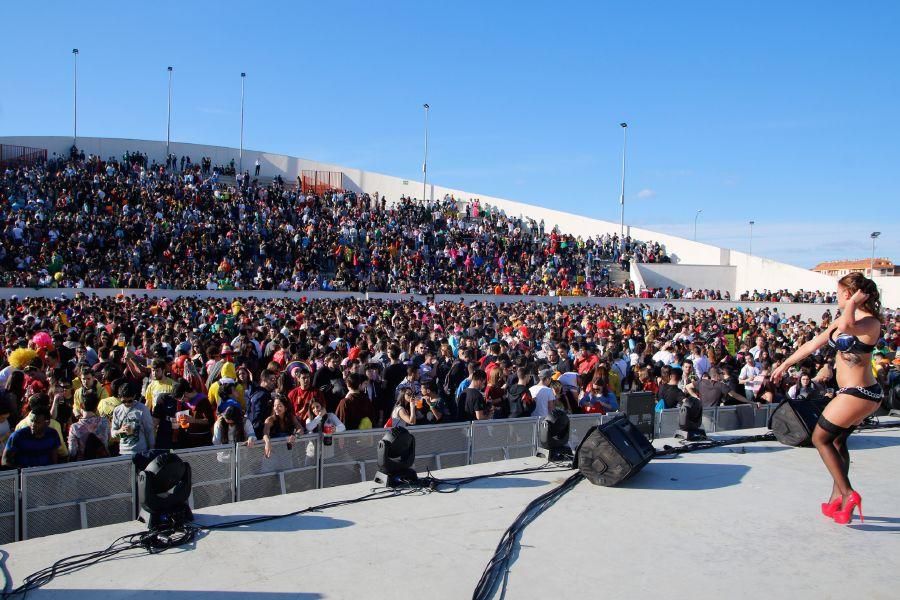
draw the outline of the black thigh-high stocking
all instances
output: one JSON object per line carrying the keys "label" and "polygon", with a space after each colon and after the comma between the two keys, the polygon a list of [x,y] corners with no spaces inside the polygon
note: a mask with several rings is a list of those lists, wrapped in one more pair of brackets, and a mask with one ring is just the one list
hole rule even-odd
{"label": "black thigh-high stocking", "polygon": [[[850,433],[849,429],[835,425],[821,416],[812,434],[812,441],[834,481],[834,491],[845,498],[853,491],[848,477],[849,467],[849,453],[847,449],[846,440]],[[833,493],[832,499],[838,496]],[[841,438],[840,444],[836,443]]]}
{"label": "black thigh-high stocking", "polygon": [[[833,444],[840,455],[844,465],[844,475],[849,479],[850,459],[848,444],[848,439],[853,429],[846,429],[834,439]],[[841,493],[836,482],[835,481],[830,499],[832,501],[837,498],[841,497]]]}

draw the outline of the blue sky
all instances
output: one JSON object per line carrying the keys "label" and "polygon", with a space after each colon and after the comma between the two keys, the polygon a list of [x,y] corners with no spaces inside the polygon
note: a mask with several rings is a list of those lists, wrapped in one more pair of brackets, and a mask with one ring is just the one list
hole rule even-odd
{"label": "blue sky", "polygon": [[870,256],[870,231],[881,230],[877,254],[900,261],[900,75],[900,3],[890,2],[414,2],[155,3],[12,3],[4,8],[4,52],[0,58],[0,135],[58,135],[71,133],[71,48],[79,47],[79,135],[165,139],[167,64],[175,67],[173,140],[237,146],[241,71],[247,71],[245,147],[289,154],[411,178],[420,176],[424,101],[430,103],[429,179],[439,184],[618,221],[622,120],[629,122],[626,222],[691,238],[695,212],[701,209],[697,239],[742,250],[748,248],[748,221],[754,219],[754,253],[808,267],[821,260]]}

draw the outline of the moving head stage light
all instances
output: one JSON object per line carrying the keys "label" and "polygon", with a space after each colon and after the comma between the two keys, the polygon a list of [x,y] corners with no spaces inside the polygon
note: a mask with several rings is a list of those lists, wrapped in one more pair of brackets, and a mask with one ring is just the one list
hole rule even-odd
{"label": "moving head stage light", "polygon": [[138,492],[140,507],[139,519],[145,521],[151,530],[166,526],[179,526],[192,520],[193,516],[188,504],[192,486],[190,465],[179,458],[176,454],[166,453],[155,458],[138,475]]}
{"label": "moving head stage light", "polygon": [[378,471],[375,476],[375,482],[390,487],[409,484],[418,484],[418,479],[416,472],[411,468],[415,461],[415,438],[405,427],[394,427],[379,441],[377,451]]}
{"label": "moving head stage light", "polygon": [[[550,415],[540,421],[538,427],[538,437],[540,449],[545,450],[549,461],[553,462],[573,458],[573,452],[569,445],[570,431],[570,419],[563,409],[556,408]],[[537,456],[545,456],[544,452],[539,451]]]}
{"label": "moving head stage light", "polygon": [[684,400],[679,410],[679,430],[676,431],[674,437],[690,441],[708,440],[705,430],[701,428],[702,422],[703,409],[698,398],[687,396]]}

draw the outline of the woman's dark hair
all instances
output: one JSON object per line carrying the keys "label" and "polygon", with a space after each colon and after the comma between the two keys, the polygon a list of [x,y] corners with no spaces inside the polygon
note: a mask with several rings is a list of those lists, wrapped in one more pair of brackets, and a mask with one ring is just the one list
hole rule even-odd
{"label": "woman's dark hair", "polygon": [[862,306],[856,307],[871,314],[881,322],[884,321],[881,313],[882,309],[880,294],[877,286],[873,280],[866,277],[862,274],[858,272],[852,272],[842,277],[838,282],[838,286],[846,289],[852,294],[860,290],[869,296]]}
{"label": "woman's dark hair", "polygon": [[25,388],[25,373],[19,369],[13,370],[6,382],[6,390],[15,394],[18,399],[20,399],[24,396]]}
{"label": "woman's dark hair", "polygon": [[[219,418],[218,422],[222,432],[222,444],[235,443],[245,442],[244,417],[242,411],[236,406],[229,406]],[[231,441],[228,436],[229,428],[227,420],[233,421],[235,425],[235,440]]]}
{"label": "woman's dark hair", "polygon": [[[273,404],[272,415],[274,422],[274,428],[277,432],[291,434],[296,430],[295,414],[293,405],[284,394],[277,393],[273,395]],[[280,418],[274,410],[274,401],[281,402],[285,408],[284,413]]]}

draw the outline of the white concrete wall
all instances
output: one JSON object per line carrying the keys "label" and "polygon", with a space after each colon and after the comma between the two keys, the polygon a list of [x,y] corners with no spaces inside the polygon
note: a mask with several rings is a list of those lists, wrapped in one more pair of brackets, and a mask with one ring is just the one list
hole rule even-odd
{"label": "white concrete wall", "polygon": [[662,263],[632,263],[632,271],[637,270],[646,288],[661,288],[672,287],[676,289],[689,288],[696,290],[703,289],[708,289],[733,292],[736,280],[736,266],[695,265]]}
{"label": "white concrete wall", "polygon": [[[675,264],[728,266],[736,268],[734,287],[728,288],[733,297],[752,289],[833,290],[835,285],[833,278],[784,263],[657,232],[626,226],[626,231],[636,239],[657,241],[663,244]],[[280,173],[286,180],[293,180],[303,170],[342,171],[347,189],[371,194],[378,193],[394,203],[401,195],[421,197],[422,182],[299,158],[245,149],[243,161],[245,171],[252,169],[256,158],[260,158],[262,174],[272,176]],[[552,209],[430,184],[427,189],[429,199],[439,198],[448,193],[461,200],[480,199],[483,203],[498,207],[511,216],[528,216],[537,220],[543,219],[548,229],[558,225],[563,232],[586,236],[619,232],[619,223],[589,218]],[[127,150],[146,152],[152,159],[165,160],[165,141],[160,141],[79,137],[79,146],[87,153],[97,154],[103,157],[120,156]],[[226,164],[233,158],[238,160],[238,149],[174,142],[169,146],[175,155],[189,155],[196,161],[202,156],[210,156],[215,164]],[[9,136],[0,138],[0,143],[45,148],[51,153],[66,154],[73,140],[69,136]],[[878,278],[883,284],[883,299],[886,307],[900,307],[900,282],[892,281],[899,278]],[[689,283],[681,282],[682,286],[697,287]],[[682,271],[686,275],[693,271]]]}
{"label": "white concrete wall", "polygon": [[[424,303],[428,300],[427,296],[419,295],[380,293],[327,292],[321,291],[287,292],[259,290],[238,291],[173,290],[116,289],[102,288],[97,289],[45,288],[0,288],[0,299],[8,299],[15,296],[19,299],[57,297],[63,294],[70,299],[77,293],[102,297],[110,297],[120,294],[136,297],[173,298],[181,297],[218,298],[232,299],[237,298],[278,299],[288,298],[294,300],[324,298],[380,299],[389,301],[410,300]],[[626,306],[644,305],[656,310],[668,304],[689,311],[713,308],[720,310],[728,310],[734,307],[757,310],[764,307],[775,308],[787,316],[799,315],[805,319],[819,320],[826,309],[831,308],[833,314],[836,307],[831,305],[792,303],[738,302],[691,300],[672,300],[629,298],[606,298],[535,296],[506,296],[467,294],[459,296],[440,294],[433,297],[438,302],[487,302],[495,304],[526,302],[542,302],[565,305]]]}

